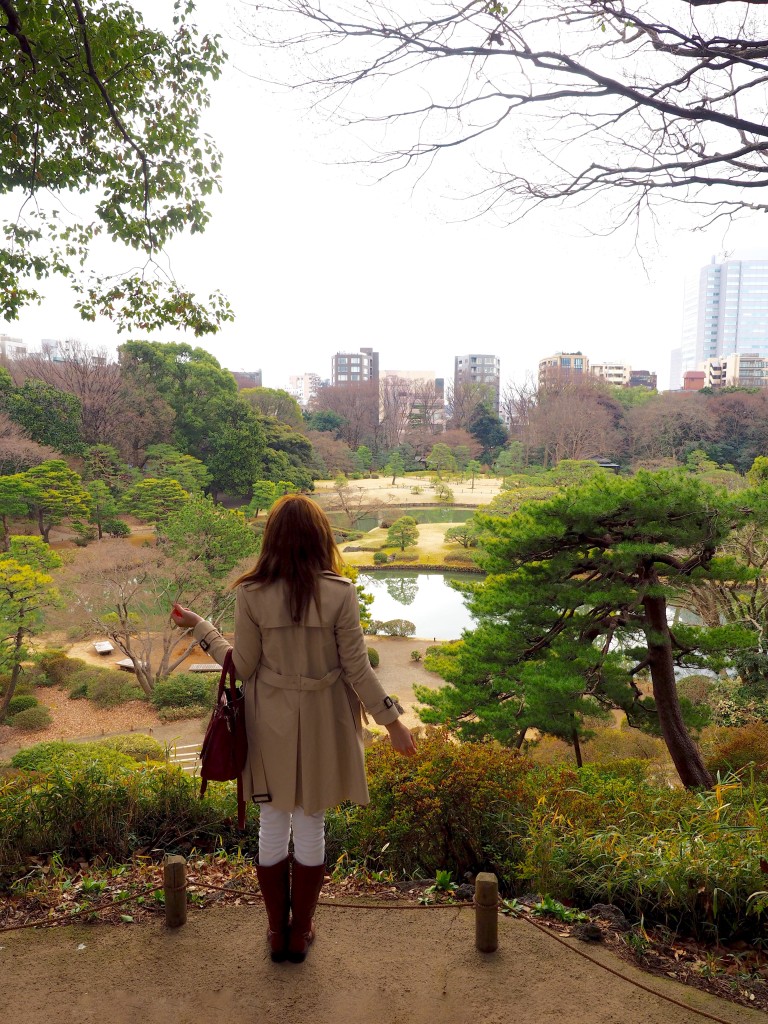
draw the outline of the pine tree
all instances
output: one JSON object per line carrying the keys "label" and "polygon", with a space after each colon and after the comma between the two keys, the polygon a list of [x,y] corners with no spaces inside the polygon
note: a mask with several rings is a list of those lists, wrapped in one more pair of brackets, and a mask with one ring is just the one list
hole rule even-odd
{"label": "pine tree", "polygon": [[[702,665],[715,650],[721,659],[747,642],[738,628],[669,628],[668,607],[695,580],[711,578],[738,580],[744,569],[715,554],[731,533],[757,514],[767,517],[761,500],[719,491],[683,473],[639,473],[633,479],[599,476],[547,501],[527,503],[507,518],[476,514],[484,551],[478,559],[489,575],[483,583],[469,586],[469,607],[479,626],[440,658],[440,671],[449,684],[438,692],[419,689],[424,721],[447,722],[466,738],[493,737],[510,744],[532,725],[577,742],[584,718],[618,708],[626,712],[630,724],[660,730],[684,786],[710,786],[713,782],[685,725],[675,679],[676,664]],[[635,680],[642,670],[650,672],[654,697],[644,696]]]}

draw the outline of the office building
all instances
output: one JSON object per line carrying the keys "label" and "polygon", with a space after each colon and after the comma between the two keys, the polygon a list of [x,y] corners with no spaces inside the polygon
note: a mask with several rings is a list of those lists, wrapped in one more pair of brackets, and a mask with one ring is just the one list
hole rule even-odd
{"label": "office building", "polygon": [[358,384],[379,380],[379,353],[368,347],[360,349],[357,353],[339,352],[332,357],[332,366],[331,381],[332,385]]}
{"label": "office building", "polygon": [[457,393],[463,386],[472,385],[480,385],[487,390],[487,400],[492,409],[498,414],[499,410],[500,388],[500,361],[497,356],[485,354],[469,354],[455,357],[454,376],[454,392]]}
{"label": "office building", "polygon": [[[728,357],[735,354],[747,354],[761,358],[768,357],[768,259],[746,260],[727,259],[719,262],[716,257],[686,284],[680,374],[699,369],[708,360]],[[679,387],[680,376],[671,380],[672,388]]]}

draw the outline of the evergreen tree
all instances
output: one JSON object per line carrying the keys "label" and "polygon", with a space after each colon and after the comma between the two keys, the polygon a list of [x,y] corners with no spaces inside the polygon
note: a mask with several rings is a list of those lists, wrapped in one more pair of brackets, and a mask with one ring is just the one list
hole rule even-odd
{"label": "evergreen tree", "polygon": [[[535,726],[577,740],[583,719],[616,707],[626,712],[630,724],[660,730],[683,784],[690,787],[711,785],[712,780],[685,725],[675,682],[675,665],[705,665],[707,657],[741,650],[750,639],[734,627],[669,627],[667,609],[693,581],[709,578],[739,580],[744,572],[727,559],[715,558],[717,548],[752,515],[766,516],[757,501],[750,510],[743,501],[679,473],[640,473],[632,479],[601,475],[550,500],[525,504],[508,519],[476,514],[484,552],[478,559],[489,574],[484,583],[469,586],[469,607],[479,626],[448,652],[441,664],[449,685],[437,692],[419,689],[418,696],[429,708],[421,715],[426,722],[446,721],[467,738],[493,737],[508,743],[526,727]],[[653,698],[643,696],[634,679],[646,669],[653,683]]]}
{"label": "evergreen tree", "polygon": [[124,494],[121,505],[124,511],[146,522],[159,523],[181,508],[190,496],[174,479],[161,479],[147,478],[137,482]]}
{"label": "evergreen tree", "polygon": [[406,546],[414,545],[418,542],[419,534],[416,520],[410,516],[403,516],[399,518],[389,527],[387,535],[387,546],[399,546],[402,552]]}
{"label": "evergreen tree", "polygon": [[394,485],[398,476],[402,477],[405,472],[405,465],[401,453],[395,449],[389,456],[387,463],[384,468],[386,473],[392,475],[392,484]]}
{"label": "evergreen tree", "polygon": [[40,534],[47,544],[51,528],[67,519],[86,520],[90,512],[91,500],[90,496],[83,486],[81,477],[62,460],[49,460],[28,470],[23,474],[29,498],[28,505],[32,518],[36,520]]}
{"label": "evergreen tree", "polygon": [[9,677],[0,704],[0,720],[4,719],[17,685],[23,662],[29,654],[24,641],[38,630],[41,624],[44,610],[59,598],[49,571],[61,565],[61,558],[38,537],[12,537],[9,552],[0,555],[0,627],[3,639],[0,643],[0,664]]}

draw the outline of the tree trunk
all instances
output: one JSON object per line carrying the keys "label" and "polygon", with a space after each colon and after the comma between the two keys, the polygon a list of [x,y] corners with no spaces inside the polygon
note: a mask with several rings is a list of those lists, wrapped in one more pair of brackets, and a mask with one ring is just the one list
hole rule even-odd
{"label": "tree trunk", "polygon": [[49,539],[49,535],[52,524],[44,525],[43,511],[41,507],[38,511],[38,523],[39,531],[45,543],[50,543]]}
{"label": "tree trunk", "polygon": [[523,727],[519,732],[515,745],[515,749],[520,750],[525,740],[526,735],[527,731],[527,727]]}
{"label": "tree trunk", "polygon": [[10,549],[10,541],[8,520],[6,515],[2,515],[2,526],[3,536],[2,534],[3,551],[8,552]]}
{"label": "tree trunk", "polygon": [[644,631],[647,639],[649,667],[653,685],[653,694],[663,737],[681,781],[686,788],[711,788],[714,781],[705,766],[699,750],[686,729],[680,708],[674,671],[672,641],[666,617],[667,607],[666,598],[646,596],[643,600],[644,612]]}
{"label": "tree trunk", "polygon": [[578,729],[574,728],[572,732],[572,740],[576,761],[577,768],[583,768],[583,762]]}
{"label": "tree trunk", "polygon": [[14,694],[18,681],[21,670],[21,666],[18,653],[22,645],[24,636],[24,632],[23,628],[19,628],[15,634],[14,643],[15,660],[7,690],[4,695],[0,704],[0,722],[5,718],[10,702]]}

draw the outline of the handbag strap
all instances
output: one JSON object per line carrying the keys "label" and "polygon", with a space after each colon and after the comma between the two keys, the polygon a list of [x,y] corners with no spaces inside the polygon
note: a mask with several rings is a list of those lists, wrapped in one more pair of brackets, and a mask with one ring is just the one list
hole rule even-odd
{"label": "handbag strap", "polygon": [[225,656],[219,682],[217,696],[217,705],[221,702],[228,676],[230,687],[230,695],[232,703],[237,700],[236,677],[231,647]]}

